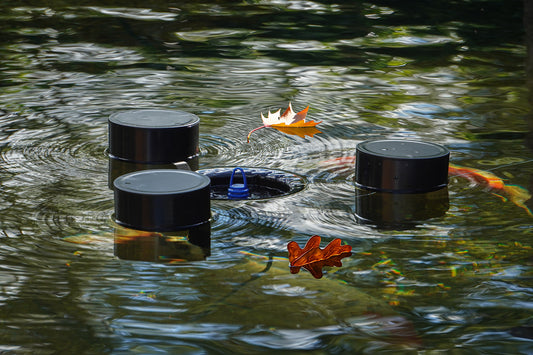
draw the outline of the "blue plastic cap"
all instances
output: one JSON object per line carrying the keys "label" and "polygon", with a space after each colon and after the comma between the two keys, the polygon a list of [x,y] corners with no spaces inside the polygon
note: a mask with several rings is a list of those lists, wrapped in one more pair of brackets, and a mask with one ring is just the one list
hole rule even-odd
{"label": "blue plastic cap", "polygon": [[[242,199],[247,199],[249,196],[249,190],[247,184],[245,173],[243,169],[239,167],[233,168],[232,174],[230,180],[230,185],[228,189],[228,199],[235,199],[233,200]],[[243,179],[243,183],[233,183],[235,173],[240,170]]]}

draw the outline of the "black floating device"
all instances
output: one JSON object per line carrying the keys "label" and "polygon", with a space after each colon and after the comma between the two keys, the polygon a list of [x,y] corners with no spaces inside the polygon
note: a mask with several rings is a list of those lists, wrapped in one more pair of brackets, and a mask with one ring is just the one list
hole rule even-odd
{"label": "black floating device", "polygon": [[140,170],[170,168],[176,168],[176,163],[185,161],[192,170],[196,170],[198,166],[199,144],[199,117],[191,113],[177,110],[147,109],[119,111],[108,118],[109,149],[109,184],[112,189],[113,180],[126,173]]}
{"label": "black floating device", "polygon": [[182,170],[156,169],[139,171],[126,174],[119,177],[114,181],[115,204],[115,219],[118,224],[132,229],[163,232],[188,229],[209,222],[211,214],[210,207],[210,179],[206,176],[192,171]]}
{"label": "black floating device", "polygon": [[448,180],[449,150],[442,146],[434,143],[406,140],[374,140],[362,142],[356,146],[356,184],[361,187],[372,190],[389,192],[410,193],[425,192],[437,190],[447,186]]}
{"label": "black floating device", "polygon": [[385,227],[393,227],[408,228],[417,223],[424,220],[444,215],[449,208],[448,189],[447,191],[448,177],[449,153],[448,149],[438,144],[418,141],[417,140],[373,140],[363,142],[357,145],[356,152],[355,182],[356,188],[355,211],[359,221]]}

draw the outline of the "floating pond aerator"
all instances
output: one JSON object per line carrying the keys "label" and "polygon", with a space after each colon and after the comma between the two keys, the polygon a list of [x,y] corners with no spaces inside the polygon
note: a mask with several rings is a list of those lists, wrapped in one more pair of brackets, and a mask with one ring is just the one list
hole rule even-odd
{"label": "floating pond aerator", "polygon": [[210,179],[206,176],[191,171],[162,169],[160,170],[145,170],[122,175],[114,181],[115,193],[115,219],[118,224],[133,229],[148,231],[173,231],[187,229],[208,222],[211,214],[210,207]]}
{"label": "floating pond aerator", "polygon": [[446,186],[448,182],[449,151],[445,147],[432,143],[403,140],[376,140],[362,142],[356,146],[356,182],[358,186],[368,189],[377,191],[401,193],[413,193],[434,191]]}
{"label": "floating pond aerator", "polygon": [[414,222],[443,215],[449,207],[447,187],[448,179],[449,151],[444,147],[438,144],[407,140],[373,140],[363,142],[357,145],[356,152],[355,180],[356,186],[356,214],[360,221],[378,224],[394,224],[406,222]]}
{"label": "floating pond aerator", "polygon": [[[154,261],[166,261],[173,259],[198,260],[198,254],[209,255],[210,247],[210,179],[206,176],[188,170],[155,169],[133,172],[118,177],[114,182],[115,206],[115,222],[119,225],[115,229],[115,251],[117,256],[124,259]],[[191,257],[191,252],[196,250],[195,255]]]}
{"label": "floating pond aerator", "polygon": [[119,176],[130,172],[149,169],[176,168],[176,164],[186,162],[192,171],[198,168],[199,140],[199,119],[196,115],[182,111],[150,109],[142,109],[119,112],[110,116],[108,121],[109,129],[109,186],[113,187],[113,181]]}

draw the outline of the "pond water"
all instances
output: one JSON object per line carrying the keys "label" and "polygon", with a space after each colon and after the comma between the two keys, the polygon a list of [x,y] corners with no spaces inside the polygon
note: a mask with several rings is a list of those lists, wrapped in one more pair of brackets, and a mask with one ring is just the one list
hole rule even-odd
{"label": "pond water", "polygon": [[[533,191],[533,153],[529,135],[530,93],[526,85],[524,32],[521,1],[309,1],[301,0],[191,1],[31,1],[3,0],[0,5],[0,309],[0,352],[25,354],[122,353],[224,354],[229,353],[433,353],[450,350],[454,353],[531,353],[533,348],[532,218],[527,191]],[[285,170],[305,177],[308,186],[297,194],[273,199],[246,201],[212,201],[210,256],[198,260],[166,263],[131,260],[115,256],[112,191],[108,187],[107,118],[115,112],[136,108],[179,109],[201,117],[199,169],[244,166]],[[356,144],[374,138],[416,139],[443,144],[451,151],[451,163],[490,172],[510,186],[521,186],[519,197],[452,175],[448,187],[449,207],[443,214],[412,224],[386,229],[358,222],[355,213],[354,157]],[[353,256],[343,259],[343,267],[326,269],[323,279],[314,279],[305,269],[294,275],[288,269],[287,244],[292,240],[302,245],[315,233],[326,242],[338,237],[353,247]],[[290,100],[296,111],[310,106],[308,118],[320,122],[321,133],[306,139],[265,128],[254,133],[246,144],[247,132],[261,125],[260,113],[285,108]]]}

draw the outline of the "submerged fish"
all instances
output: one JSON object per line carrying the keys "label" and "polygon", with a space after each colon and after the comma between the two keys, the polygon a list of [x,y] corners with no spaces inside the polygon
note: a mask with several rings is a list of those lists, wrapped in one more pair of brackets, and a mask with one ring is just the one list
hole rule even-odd
{"label": "submerged fish", "polygon": [[491,189],[500,190],[504,188],[505,184],[503,180],[497,176],[490,172],[478,169],[458,166],[459,165],[449,164],[449,175],[454,176],[460,176],[465,178],[477,185],[485,185]]}
{"label": "submerged fish", "polygon": [[530,209],[526,206],[525,202],[529,200],[532,197],[528,190],[518,185],[508,185],[500,178],[491,172],[485,171],[479,169],[463,167],[451,164],[449,166],[449,174],[453,176],[458,176],[466,178],[473,183],[477,185],[485,186],[494,193],[502,193],[507,196],[508,200],[517,206],[525,210],[528,215],[533,216],[533,214]]}

